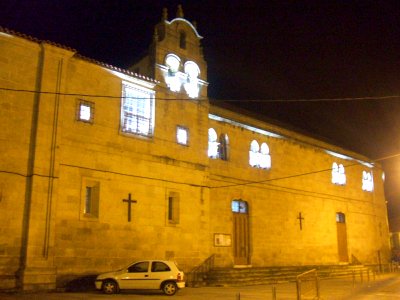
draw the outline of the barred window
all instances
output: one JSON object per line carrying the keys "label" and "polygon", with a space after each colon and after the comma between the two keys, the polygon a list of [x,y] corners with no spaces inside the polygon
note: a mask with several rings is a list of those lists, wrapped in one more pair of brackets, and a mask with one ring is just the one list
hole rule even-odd
{"label": "barred window", "polygon": [[122,89],[121,122],[121,128],[123,132],[148,136],[152,136],[154,129],[154,91],[139,88],[127,83],[123,83]]}

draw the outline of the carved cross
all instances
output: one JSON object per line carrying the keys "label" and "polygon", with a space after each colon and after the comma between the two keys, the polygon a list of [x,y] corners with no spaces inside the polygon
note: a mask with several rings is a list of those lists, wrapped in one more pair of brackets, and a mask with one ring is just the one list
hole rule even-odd
{"label": "carved cross", "polygon": [[132,199],[131,198],[131,193],[128,194],[128,199],[123,199],[123,202],[127,202],[128,204],[128,222],[131,222],[131,204],[133,203],[137,203],[137,201]]}
{"label": "carved cross", "polygon": [[299,220],[300,230],[302,230],[302,220],[304,220],[304,217],[303,219],[302,215],[300,211],[297,218]]}

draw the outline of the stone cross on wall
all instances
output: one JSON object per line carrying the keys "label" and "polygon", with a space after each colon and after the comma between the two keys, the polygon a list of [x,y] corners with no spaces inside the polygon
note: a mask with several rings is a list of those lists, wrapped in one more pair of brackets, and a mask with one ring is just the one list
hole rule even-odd
{"label": "stone cross on wall", "polygon": [[137,201],[132,199],[131,198],[131,193],[128,194],[128,199],[123,199],[123,202],[127,202],[128,204],[128,222],[131,222],[131,204],[133,203],[137,203]]}
{"label": "stone cross on wall", "polygon": [[304,220],[304,217],[303,219],[302,215],[300,211],[297,218],[299,220],[300,230],[302,230],[302,220]]}

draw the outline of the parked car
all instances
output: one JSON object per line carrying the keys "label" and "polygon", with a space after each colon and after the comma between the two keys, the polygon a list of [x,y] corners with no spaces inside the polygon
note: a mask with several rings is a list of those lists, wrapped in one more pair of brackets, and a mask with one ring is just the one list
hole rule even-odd
{"label": "parked car", "polygon": [[183,272],[179,270],[176,263],[172,261],[152,260],[142,261],[136,262],[120,270],[101,274],[97,276],[95,283],[97,290],[102,290],[104,293],[109,294],[117,293],[121,290],[130,289],[138,289],[142,290],[149,289],[160,289],[167,295],[173,296],[177,291],[177,290],[185,287],[184,274]]}

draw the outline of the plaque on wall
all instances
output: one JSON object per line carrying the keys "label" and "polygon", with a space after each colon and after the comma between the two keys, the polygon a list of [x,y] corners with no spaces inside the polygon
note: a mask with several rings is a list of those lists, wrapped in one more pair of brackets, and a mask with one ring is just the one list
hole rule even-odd
{"label": "plaque on wall", "polygon": [[224,247],[228,247],[231,246],[231,234],[214,233],[214,246]]}

